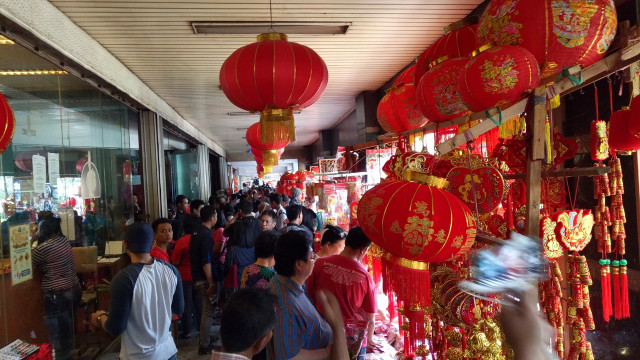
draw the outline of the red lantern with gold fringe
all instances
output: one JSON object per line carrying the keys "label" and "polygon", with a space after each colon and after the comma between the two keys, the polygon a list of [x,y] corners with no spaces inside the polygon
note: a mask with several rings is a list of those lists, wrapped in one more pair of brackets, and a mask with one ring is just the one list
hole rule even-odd
{"label": "red lantern with gold fringe", "polygon": [[640,139],[632,135],[629,131],[629,124],[631,120],[632,110],[624,109],[614,112],[611,116],[609,124],[609,145],[611,149],[618,151],[634,151],[640,149]]}
{"label": "red lantern with gold fringe", "polygon": [[476,47],[476,37],[477,25],[470,25],[466,20],[462,20],[445,27],[445,35],[430,46],[421,54],[415,67],[414,79],[414,84],[418,84],[422,77],[429,69],[429,65],[433,62],[445,56],[452,58],[464,57],[470,54]]}
{"label": "red lantern with gold fringe", "polygon": [[[278,33],[266,33],[258,36],[256,42],[245,46],[232,53],[223,63],[219,77],[221,89],[227,97],[234,105],[251,112],[261,112],[260,122],[263,128],[261,143],[295,141],[295,133],[293,111],[308,107],[319,99],[327,86],[328,78],[328,70],[322,58],[313,50],[303,45],[287,41],[287,35]],[[287,131],[280,131],[283,126]]]}
{"label": "red lantern with gold fringe", "polygon": [[0,93],[0,154],[2,154],[8,147],[11,143],[13,138],[16,124],[14,115],[12,109],[9,104],[5,97]]}
{"label": "red lantern with gold fringe", "polygon": [[496,106],[507,108],[515,102],[523,93],[535,89],[539,84],[539,73],[537,61],[529,51],[521,47],[513,46],[494,46],[489,45],[479,48],[458,77],[458,88],[465,103],[472,111],[477,112]]}
{"label": "red lantern with gold fringe", "polygon": [[544,77],[560,71],[565,67],[579,65],[584,68],[602,59],[614,38],[617,26],[616,10],[612,0],[576,0],[566,1],[544,0],[492,0],[482,15],[477,33],[478,45],[491,42],[501,45],[515,45],[524,47],[534,55],[541,67],[541,76]]}
{"label": "red lantern with gold fringe", "polygon": [[469,60],[465,58],[455,58],[453,59],[442,59],[433,66],[422,78],[416,88],[416,98],[418,108],[423,115],[431,121],[439,123],[448,120],[470,113],[459,92],[457,77],[459,73],[463,72],[465,67]]}
{"label": "red lantern with gold fringe", "polygon": [[[262,154],[263,164],[265,173],[269,173],[272,171],[273,167],[277,165],[279,161],[279,156],[278,151],[282,149],[282,151],[287,144],[288,146],[288,141],[279,140],[280,141],[263,144],[261,141],[261,124],[258,122],[252,125],[247,129],[246,136],[247,143],[251,146],[252,150],[259,150]],[[258,151],[253,153],[255,157]]]}
{"label": "red lantern with gold fringe", "polygon": [[413,84],[400,83],[400,84],[389,89],[378,105],[377,116],[379,123],[384,130],[391,133],[403,131],[418,128],[427,123],[427,119],[422,116],[418,110],[416,104],[415,89]]}

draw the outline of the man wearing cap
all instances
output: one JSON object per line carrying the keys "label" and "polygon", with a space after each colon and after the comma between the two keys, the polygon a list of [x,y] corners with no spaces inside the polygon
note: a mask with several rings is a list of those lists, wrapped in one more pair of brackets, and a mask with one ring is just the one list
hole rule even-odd
{"label": "man wearing cap", "polygon": [[170,332],[172,314],[179,315],[183,313],[184,305],[181,278],[176,268],[162,260],[151,258],[150,252],[154,239],[154,234],[150,225],[139,222],[133,224],[127,229],[124,244],[126,250],[131,259],[131,265],[118,273],[112,280],[111,289],[110,312],[99,310],[92,314],[92,323],[103,328],[108,333],[114,336],[122,334],[119,358],[125,360],[160,360],[177,359],[177,349]]}

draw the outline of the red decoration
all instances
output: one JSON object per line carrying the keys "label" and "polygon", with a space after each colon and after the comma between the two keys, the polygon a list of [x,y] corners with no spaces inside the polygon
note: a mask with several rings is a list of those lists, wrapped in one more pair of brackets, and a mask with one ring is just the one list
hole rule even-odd
{"label": "red decoration", "polygon": [[489,231],[495,236],[502,239],[506,239],[508,234],[508,229],[506,221],[502,215],[496,214],[492,214],[487,221],[487,226]]}
{"label": "red decoration", "polygon": [[619,151],[634,151],[640,149],[640,139],[632,135],[629,131],[629,124],[631,123],[632,115],[631,110],[620,110],[613,113],[611,116],[609,124],[609,145],[611,149]]}
{"label": "red decoration", "polygon": [[417,109],[414,84],[408,84],[401,83],[389,89],[387,93],[379,103],[377,111],[377,118],[382,128],[386,131],[392,133],[418,128],[424,125],[427,121]]}
{"label": "red decoration", "polygon": [[631,115],[631,119],[629,122],[629,132],[633,135],[640,138],[640,96],[635,96],[631,101],[630,105]]}
{"label": "red decoration", "polygon": [[[500,172],[497,168],[489,166],[474,167],[472,175],[469,167],[456,167],[452,168],[447,176],[447,180],[449,181],[448,190],[471,209],[475,209],[475,205],[477,202],[479,214],[487,214],[493,211],[499,207],[505,194],[505,187],[504,180]],[[475,198],[473,194],[471,181],[473,181],[475,189]]]}
{"label": "red decoration", "polygon": [[517,101],[523,93],[533,90],[539,85],[539,73],[537,61],[529,51],[521,47],[506,45],[502,46],[486,46],[478,50],[476,55],[469,61],[463,71],[458,76],[458,88],[465,103],[472,111],[476,112],[497,106],[507,108]]}
{"label": "red decoration", "polygon": [[[258,36],[257,42],[245,46],[237,50],[226,59],[220,71],[220,86],[227,97],[234,105],[251,112],[261,112],[261,122],[265,132],[262,138],[262,142],[278,140],[278,136],[287,135],[286,139],[279,140],[295,141],[292,111],[310,106],[319,99],[327,86],[328,78],[328,71],[324,62],[316,52],[306,46],[287,41],[287,35],[276,33],[266,33]],[[269,125],[286,127],[287,132],[272,131]]]}
{"label": "red decoration", "polygon": [[465,253],[469,250],[475,239],[476,232],[474,219],[467,207],[453,195],[444,190],[410,181],[397,180],[379,184],[365,193],[360,201],[358,211],[358,220],[363,230],[374,243],[391,254],[405,259],[423,262],[440,262]]}
{"label": "red decoration", "polygon": [[570,251],[581,251],[591,241],[591,233],[594,223],[594,218],[590,210],[577,209],[575,210],[571,210],[558,212],[553,215],[553,219],[556,223],[555,232],[557,238],[564,247]]}
{"label": "red decoration", "polygon": [[616,10],[612,0],[578,0],[566,1],[544,0],[492,0],[482,15],[477,33],[478,46],[491,42],[501,45],[516,45],[524,47],[534,55],[541,67],[543,77],[550,75],[563,69],[577,64],[586,67],[603,58],[615,35],[617,25]]}
{"label": "red decoration", "polygon": [[414,79],[414,75],[416,66],[414,65],[410,67],[397,77],[392,86],[396,86],[402,83],[403,84],[415,84]]}
{"label": "red decoration", "polygon": [[[279,150],[283,151],[285,146],[288,145],[288,141],[280,139],[280,140],[268,143],[261,143],[261,123],[257,122],[252,125],[247,129],[246,136],[247,143],[251,146],[251,148],[262,152],[263,165],[266,173],[270,173],[272,171],[273,167],[277,165],[281,154],[278,154]],[[258,151],[253,154],[255,155]]]}
{"label": "red decoration", "polygon": [[493,152],[493,157],[496,157],[500,161],[504,162],[509,168],[511,172],[518,173],[522,173],[526,171],[526,143],[523,135],[519,135],[509,139],[501,139]]}
{"label": "red decoration", "polygon": [[450,25],[451,30],[449,33],[445,28],[445,35],[430,46],[422,53],[415,67],[414,80],[415,84],[419,83],[422,77],[429,69],[429,65],[433,62],[445,56],[452,58],[464,57],[470,54],[476,47],[476,37],[477,25],[469,25],[463,21],[461,21]]}
{"label": "red decoration", "polygon": [[575,139],[566,138],[559,133],[554,133],[553,140],[554,138],[553,148],[554,150],[552,166],[555,167],[564,163],[564,161],[569,159],[573,159],[577,153],[579,147],[577,141],[573,140]]}
{"label": "red decoration", "polygon": [[[591,158],[595,161],[602,161],[607,159],[609,155],[609,147],[608,138],[607,123],[603,120],[597,120],[591,122],[590,136]],[[630,129],[632,122],[630,122]]]}
{"label": "red decoration", "polygon": [[13,138],[16,124],[14,115],[12,109],[9,104],[5,97],[0,93],[0,154],[2,154],[8,147],[11,143]]}
{"label": "red decoration", "polygon": [[421,79],[416,89],[416,97],[418,108],[427,119],[434,122],[441,122],[465,115],[470,112],[465,104],[459,92],[457,78],[458,74],[461,73],[469,60],[465,58],[455,58],[441,62],[430,69]]}
{"label": "red decoration", "polygon": [[563,249],[561,245],[556,236],[555,230],[556,222],[552,220],[550,216],[542,216],[540,220],[540,232],[539,236],[542,238],[543,244],[543,248],[545,256],[550,259],[556,259],[564,255]]}

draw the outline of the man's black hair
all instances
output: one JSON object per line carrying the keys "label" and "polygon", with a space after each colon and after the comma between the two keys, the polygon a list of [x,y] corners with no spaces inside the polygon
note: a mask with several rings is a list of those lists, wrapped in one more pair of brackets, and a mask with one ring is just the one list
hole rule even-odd
{"label": "man's black hair", "polygon": [[269,194],[269,198],[270,202],[275,202],[277,205],[281,205],[282,202],[282,198],[279,194],[275,193],[274,193],[270,195]]}
{"label": "man's black hair", "polygon": [[251,201],[245,199],[240,202],[239,206],[240,212],[241,210],[244,215],[248,215],[251,214],[253,209],[253,205]]}
{"label": "man's black hair", "polygon": [[274,256],[275,245],[277,241],[280,236],[279,232],[272,230],[270,231],[264,231],[260,233],[256,239],[255,244],[255,258],[268,258]]}
{"label": "man's black hair", "polygon": [[204,206],[205,204],[206,203],[202,200],[200,199],[194,199],[196,200],[192,200],[189,206],[190,206],[191,213],[194,213],[200,206]]}
{"label": "man's black hair", "polygon": [[215,209],[213,206],[207,205],[200,210],[200,219],[202,223],[209,221],[214,215],[215,214],[217,214]]}
{"label": "man's black hair", "polygon": [[267,216],[271,217],[273,221],[273,222],[277,222],[277,217],[275,213],[271,210],[265,210],[261,213],[260,218],[261,221],[262,219],[262,217]]}
{"label": "man's black hair", "polygon": [[152,228],[154,233],[157,233],[158,228],[160,224],[170,224],[171,226],[171,221],[167,218],[157,218],[152,224]]}
{"label": "man's black hair", "polygon": [[295,221],[302,212],[303,211],[303,207],[299,205],[289,205],[286,209],[287,217],[290,222]]}
{"label": "man's black hair", "polygon": [[306,208],[303,207],[303,218],[301,224],[302,226],[306,226],[312,233],[315,231],[315,226],[317,218],[316,212],[310,209]]}
{"label": "man's black hair", "polygon": [[223,348],[228,352],[233,353],[238,353],[249,349],[257,340],[266,335],[273,329],[276,323],[276,316],[275,311],[277,304],[277,297],[264,289],[254,288],[244,288],[238,290],[231,295],[222,311],[220,327],[220,334]]}
{"label": "man's black hair", "polygon": [[186,196],[184,195],[178,195],[175,200],[176,205],[180,204],[185,198],[186,200]]}
{"label": "man's black hair", "polygon": [[274,255],[275,263],[274,269],[278,274],[287,277],[295,276],[295,266],[297,261],[300,260],[307,261],[307,256],[310,250],[312,250],[313,240],[303,230],[291,230],[281,235],[276,244]]}
{"label": "man's black hair", "polygon": [[211,195],[208,199],[208,205],[212,205],[212,207],[215,203],[217,199],[217,197],[215,195]]}
{"label": "man's black hair", "polygon": [[326,225],[325,227],[326,229],[322,237],[321,241],[321,245],[328,244],[326,243],[334,244],[339,241],[346,239],[347,233],[340,227],[332,225]]}
{"label": "man's black hair", "polygon": [[365,235],[360,226],[356,226],[351,228],[347,236],[346,240],[345,245],[355,250],[367,247],[371,245],[372,241]]}

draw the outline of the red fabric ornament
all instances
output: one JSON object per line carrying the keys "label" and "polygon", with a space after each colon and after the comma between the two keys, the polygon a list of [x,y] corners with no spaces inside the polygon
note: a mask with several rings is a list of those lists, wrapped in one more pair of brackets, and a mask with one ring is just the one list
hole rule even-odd
{"label": "red fabric ornament", "polygon": [[578,209],[558,212],[553,215],[553,219],[556,223],[555,232],[557,238],[566,249],[570,251],[581,251],[591,241],[591,233],[594,223],[594,218],[590,210]]}
{"label": "red fabric ornament", "polygon": [[[608,138],[607,125],[606,121],[602,120],[597,120],[591,122],[590,136],[591,158],[595,161],[601,161],[606,160],[609,156],[609,147]],[[629,123],[631,128],[631,121],[630,123]]]}
{"label": "red fabric ornament", "polygon": [[577,153],[579,147],[576,141],[573,139],[566,138],[559,133],[554,133],[554,139],[553,148],[554,150],[552,166],[555,167],[564,163],[564,161],[570,159],[574,158]]}
{"label": "red fabric ornament", "polygon": [[305,108],[313,104],[321,97],[328,83],[328,71],[325,63],[317,53],[308,47],[292,42],[287,42],[287,35],[276,33],[259,34],[256,42],[237,49],[226,59],[221,68],[219,77],[221,89],[230,101],[238,107],[251,112],[262,112],[261,121],[266,130],[262,142],[274,140],[278,134],[274,134],[266,123],[284,125],[287,130],[284,134],[288,136],[287,140],[295,141],[292,110]]}
{"label": "red fabric ornament", "polygon": [[465,58],[453,58],[439,63],[431,68],[421,79],[416,89],[416,95],[417,105],[420,111],[429,120],[437,123],[456,118],[470,113],[461,96],[459,91],[457,78],[459,73],[461,73],[469,60]]}
{"label": "red fabric ornament", "polygon": [[630,134],[629,129],[632,114],[631,110],[620,110],[613,113],[611,116],[609,124],[609,145],[611,149],[619,151],[634,151],[640,149],[640,139]]}
{"label": "red fabric ornament", "polygon": [[508,229],[507,224],[503,216],[496,214],[492,214],[487,221],[487,226],[489,231],[495,236],[502,239],[507,239]]}
{"label": "red fabric ornament", "polygon": [[414,80],[415,84],[419,83],[422,77],[429,69],[429,65],[433,62],[445,56],[452,58],[464,57],[472,53],[476,48],[476,37],[477,25],[469,25],[463,21],[452,24],[446,28],[451,28],[450,32],[445,29],[445,35],[430,46],[421,54],[415,67]]}
{"label": "red fabric ornament", "polygon": [[493,152],[493,157],[496,157],[499,161],[503,161],[509,168],[512,173],[522,173],[526,172],[526,142],[523,135],[519,135],[509,139],[501,139]]}
{"label": "red fabric ornament", "polygon": [[[487,214],[497,209],[500,205],[505,194],[505,187],[504,180],[500,172],[497,168],[489,166],[481,166],[473,169],[473,174],[468,167],[456,167],[452,168],[447,176],[449,183],[447,189],[454,195],[468,206],[470,210],[475,210],[475,205],[477,201],[479,214]],[[472,190],[473,188],[471,182],[473,180],[476,194],[474,198]]]}
{"label": "red fabric ornament", "polygon": [[392,86],[396,86],[402,83],[403,84],[415,84],[414,79],[414,75],[416,66],[414,65],[410,67],[397,77]]}
{"label": "red fabric ornament", "polygon": [[377,112],[378,122],[385,131],[392,133],[418,128],[426,124],[428,120],[424,118],[417,108],[414,84],[409,84],[402,83],[389,89],[378,105]]}
{"label": "red fabric ornament", "polygon": [[541,76],[545,77],[577,64],[586,67],[603,58],[615,35],[617,25],[616,10],[612,0],[578,0],[566,1],[544,0],[492,0],[482,15],[477,33],[478,46],[491,42],[501,45],[515,45],[524,47],[534,55],[541,67]]}
{"label": "red fabric ornament", "polygon": [[640,138],[640,96],[635,96],[631,101],[630,105],[631,115],[631,119],[629,122],[629,133],[632,135]]}
{"label": "red fabric ornament", "polygon": [[476,232],[475,221],[466,205],[453,195],[444,190],[410,181],[397,180],[379,184],[365,193],[359,203],[358,220],[365,234],[381,248],[398,257],[421,262],[439,262],[466,253],[474,243]]}
{"label": "red fabric ornament", "polygon": [[472,111],[476,112],[497,106],[505,109],[517,101],[523,93],[533,90],[538,86],[540,81],[539,76],[538,64],[534,56],[527,50],[521,47],[505,45],[492,47],[488,45],[478,50],[476,55],[472,57],[458,77],[458,88],[465,103]]}
{"label": "red fabric ornament", "polygon": [[12,109],[9,104],[5,97],[0,93],[0,154],[2,154],[8,147],[11,143],[13,138],[16,124],[14,115]]}
{"label": "red fabric ornament", "polygon": [[266,143],[261,143],[261,123],[257,122],[249,127],[246,132],[246,138],[247,142],[251,147],[253,149],[258,150],[262,153],[262,157],[265,173],[271,173],[274,166],[278,164],[281,153],[278,154],[279,150],[284,151],[284,148],[289,142],[279,137],[277,141]]}

